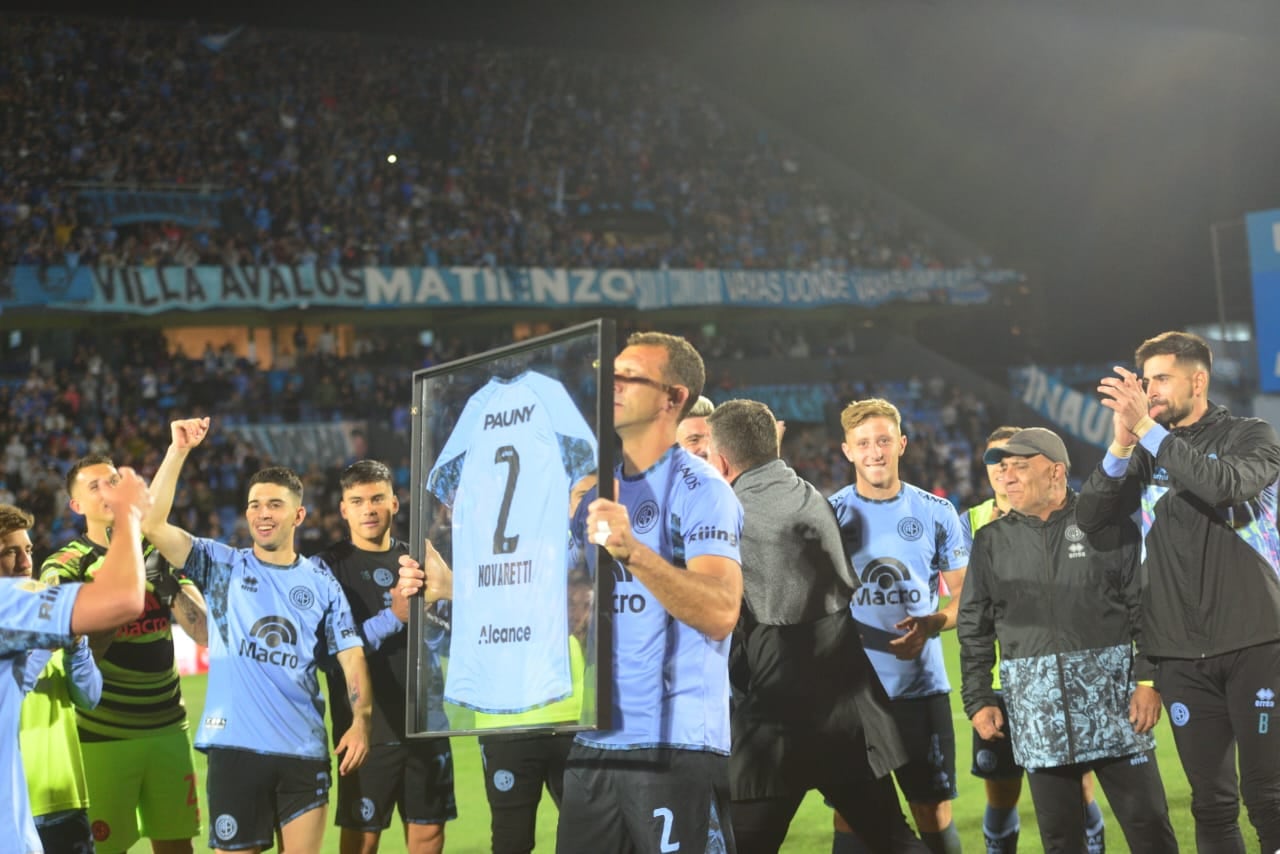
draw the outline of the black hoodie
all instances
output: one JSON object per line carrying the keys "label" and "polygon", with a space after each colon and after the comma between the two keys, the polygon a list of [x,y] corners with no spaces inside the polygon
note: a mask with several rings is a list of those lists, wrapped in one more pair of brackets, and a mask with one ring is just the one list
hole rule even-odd
{"label": "black hoodie", "polygon": [[1195,659],[1280,640],[1280,540],[1276,527],[1277,481],[1280,477],[1280,440],[1271,426],[1259,419],[1233,417],[1223,406],[1212,406],[1196,423],[1170,431],[1154,428],[1135,451],[1123,476],[1111,478],[1101,467],[1093,472],[1083,487],[1077,511],[1079,525],[1088,532],[1100,528],[1112,519],[1140,511],[1144,549],[1143,652],[1152,657]]}

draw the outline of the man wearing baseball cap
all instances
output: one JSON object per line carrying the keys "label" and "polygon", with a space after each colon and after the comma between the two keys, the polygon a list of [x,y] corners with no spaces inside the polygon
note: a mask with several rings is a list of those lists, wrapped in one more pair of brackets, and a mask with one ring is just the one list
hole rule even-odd
{"label": "man wearing baseball cap", "polygon": [[1045,852],[1078,851],[1086,829],[1080,797],[1081,777],[1094,770],[1133,852],[1177,852],[1150,732],[1160,716],[1160,696],[1148,681],[1153,668],[1141,654],[1139,552],[1139,532],[1124,516],[1087,535],[1076,522],[1077,495],[1066,485],[1070,461],[1061,437],[1041,427],[1016,432],[1004,446],[990,448],[983,461],[999,466],[1011,512],[980,529],[975,536],[958,616],[964,707],[976,731],[985,739],[1002,738],[1002,719],[991,676],[997,640],[1001,651],[1001,676],[1015,758],[1026,770]]}

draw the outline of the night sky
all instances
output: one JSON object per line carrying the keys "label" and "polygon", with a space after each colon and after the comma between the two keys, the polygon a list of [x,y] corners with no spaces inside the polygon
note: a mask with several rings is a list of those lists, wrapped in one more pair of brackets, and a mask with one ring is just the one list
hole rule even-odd
{"label": "night sky", "polygon": [[[1218,318],[1209,232],[1211,222],[1232,223],[1248,211],[1280,206],[1280,3],[1263,0],[1126,0],[1121,4],[1089,0],[879,0],[742,2],[650,0],[640,3],[473,0],[467,3],[242,2],[127,5],[53,0],[40,10],[111,10],[219,24],[251,23],[307,28],[355,28],[448,40],[478,38],[510,43],[563,44],[615,51],[659,51],[979,244],[1000,265],[1022,270],[1044,299],[1023,351],[1047,361],[1110,357],[1154,332]],[[1228,319],[1249,320],[1246,261],[1239,226],[1223,225]]]}

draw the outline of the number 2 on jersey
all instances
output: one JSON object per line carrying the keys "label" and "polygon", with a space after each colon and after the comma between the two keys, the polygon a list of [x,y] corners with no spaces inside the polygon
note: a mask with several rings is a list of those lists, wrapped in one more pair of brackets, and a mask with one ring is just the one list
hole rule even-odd
{"label": "number 2 on jersey", "polygon": [[508,467],[507,480],[498,515],[493,538],[493,554],[509,554],[515,551],[518,545],[519,535],[506,536],[505,531],[520,470],[519,455],[514,446],[505,445],[496,449],[494,458],[495,464],[507,463]]}

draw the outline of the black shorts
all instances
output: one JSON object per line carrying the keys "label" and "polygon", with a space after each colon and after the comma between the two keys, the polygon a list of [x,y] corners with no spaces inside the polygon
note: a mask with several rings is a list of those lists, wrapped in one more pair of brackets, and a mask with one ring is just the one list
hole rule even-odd
{"label": "black shorts", "polygon": [[903,744],[908,755],[908,762],[895,771],[895,777],[908,803],[931,804],[955,799],[957,795],[955,767],[956,749],[949,694],[938,694],[922,698],[891,700],[890,706],[891,713],[899,728]]}
{"label": "black shorts", "polygon": [[1008,723],[1008,712],[1002,696],[997,694],[999,710],[1004,721],[1002,729],[1005,738],[990,740],[983,739],[974,729],[972,737],[972,775],[986,780],[1003,780],[1020,779],[1024,772],[1022,766],[1018,765],[1014,757]]}
{"label": "black shorts", "polygon": [[651,852],[679,850],[680,854],[737,854],[729,813],[728,757],[704,751],[662,748],[627,750],[603,750],[575,744],[569,755],[557,837],[557,854],[598,854],[602,852]]}
{"label": "black shorts", "polygon": [[573,734],[538,736],[483,736],[479,738],[486,792],[491,814],[491,850],[496,854],[533,851],[538,808],[544,784],[558,807],[562,801],[566,761],[574,740]]}
{"label": "black shorts", "polygon": [[207,786],[210,827],[209,844],[211,848],[234,850],[260,847],[265,851],[274,845],[274,830],[310,810],[327,805],[331,780],[329,760],[281,756],[227,748],[210,748],[208,752]]}
{"label": "black shorts", "polygon": [[365,832],[379,832],[390,827],[393,813],[398,807],[401,820],[407,824],[442,824],[457,817],[454,789],[453,759],[448,738],[433,738],[396,743],[372,745],[365,761],[357,771],[338,778],[338,806],[334,821],[338,827]]}
{"label": "black shorts", "polygon": [[38,834],[46,854],[95,854],[95,843],[86,809],[63,811],[36,819]]}

